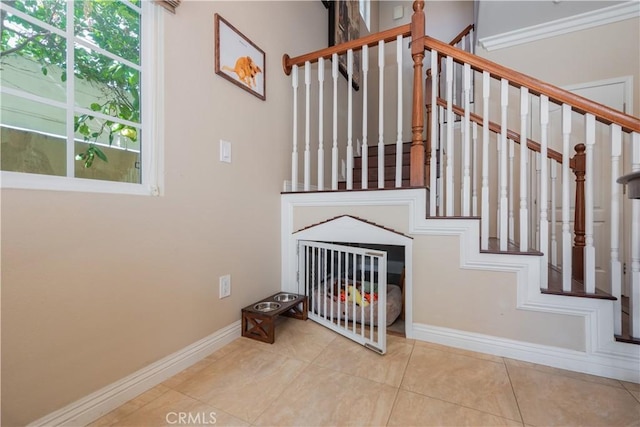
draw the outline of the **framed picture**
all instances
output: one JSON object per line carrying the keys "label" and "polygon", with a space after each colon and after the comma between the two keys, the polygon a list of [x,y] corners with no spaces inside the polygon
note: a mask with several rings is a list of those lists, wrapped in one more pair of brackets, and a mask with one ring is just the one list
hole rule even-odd
{"label": "framed picture", "polygon": [[[359,38],[360,36],[360,19],[359,4],[358,0],[335,0],[329,2],[329,46],[332,46]],[[359,90],[360,85],[361,51],[354,51],[353,60],[353,68],[352,85],[355,90]],[[347,79],[347,54],[339,55],[339,70]]]}
{"label": "framed picture", "polygon": [[215,72],[219,75],[261,99],[266,100],[266,72],[265,68],[266,60],[264,51],[257,46],[227,21],[218,14],[215,14],[214,21],[215,43]]}

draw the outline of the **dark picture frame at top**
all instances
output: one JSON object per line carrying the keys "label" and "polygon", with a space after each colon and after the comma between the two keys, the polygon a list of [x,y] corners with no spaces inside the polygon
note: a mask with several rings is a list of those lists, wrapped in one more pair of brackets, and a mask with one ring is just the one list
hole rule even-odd
{"label": "dark picture frame at top", "polygon": [[215,59],[215,73],[261,99],[266,101],[266,53],[220,15],[216,13],[214,17]]}
{"label": "dark picture frame at top", "polygon": [[[356,39],[360,37],[360,17],[359,4],[358,0],[322,0],[323,4],[328,8],[329,18],[329,36],[328,45],[332,46]],[[357,92],[360,88],[361,62],[361,51],[353,51],[353,63],[352,86]],[[339,70],[344,77],[348,79],[347,66],[347,55],[346,53],[339,56]]]}

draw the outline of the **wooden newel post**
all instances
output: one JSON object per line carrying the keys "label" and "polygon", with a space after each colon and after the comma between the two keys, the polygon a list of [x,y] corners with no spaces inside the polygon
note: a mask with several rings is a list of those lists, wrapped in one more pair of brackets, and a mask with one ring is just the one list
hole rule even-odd
{"label": "wooden newel post", "polygon": [[576,153],[573,159],[573,171],[576,177],[575,209],[574,226],[574,244],[572,250],[572,276],[577,280],[583,280],[584,276],[584,249],[586,245],[585,234],[585,198],[586,148],[585,144],[577,144],[575,148]]}
{"label": "wooden newel post", "polygon": [[424,1],[420,0],[414,1],[413,6],[414,13],[412,17],[411,28],[411,50],[414,66],[412,117],[412,138],[410,168],[410,186],[425,186],[425,150],[423,137],[424,123],[424,102],[423,69],[425,28]]}

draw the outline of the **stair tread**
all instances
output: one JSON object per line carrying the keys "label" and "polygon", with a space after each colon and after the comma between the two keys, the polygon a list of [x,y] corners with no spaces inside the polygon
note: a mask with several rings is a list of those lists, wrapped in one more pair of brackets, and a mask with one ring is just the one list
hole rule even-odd
{"label": "stair tread", "polygon": [[601,299],[616,300],[617,298],[610,294],[596,287],[595,293],[591,293],[585,292],[583,283],[572,278],[572,290],[567,292],[562,290],[562,272],[559,268],[549,265],[548,282],[548,288],[540,291],[545,294],[561,295],[579,297]]}

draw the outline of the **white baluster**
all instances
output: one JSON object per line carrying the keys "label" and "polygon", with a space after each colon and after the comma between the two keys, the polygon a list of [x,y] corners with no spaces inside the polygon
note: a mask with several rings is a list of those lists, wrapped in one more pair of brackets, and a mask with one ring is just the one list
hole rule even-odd
{"label": "white baluster", "polygon": [[571,116],[571,107],[567,104],[563,104],[562,109],[563,150],[562,169],[562,265],[562,285],[563,291],[567,292],[571,290],[572,274],[572,235],[570,225],[570,161],[570,152]]}
{"label": "white baluster", "polygon": [[362,143],[361,162],[361,189],[368,189],[368,128],[367,130],[368,123],[367,119],[368,115],[368,77],[369,63],[368,46],[364,45],[362,48],[362,78],[363,84],[362,89],[363,101],[362,134],[363,139]]}
{"label": "white baluster", "polygon": [[349,49],[347,52],[347,65],[348,87],[348,103],[347,110],[348,108],[347,127],[347,163],[346,167],[347,175],[347,181],[346,188],[349,190],[353,189],[353,92],[352,88],[353,80],[353,50]]}
{"label": "white baluster", "polygon": [[[452,88],[453,98],[452,100],[454,104],[459,105],[458,100],[457,84],[456,71],[458,67],[456,62],[452,62],[451,65],[451,69],[453,84]],[[449,68],[449,64],[447,61],[447,69]]]}
{"label": "white baluster", "polygon": [[620,174],[620,157],[622,153],[622,131],[619,125],[613,124],[610,126],[611,136],[611,182],[610,235],[611,239],[610,254],[610,279],[612,295],[618,299],[614,303],[614,333],[618,335],[622,334],[621,304],[622,286],[622,265],[620,261],[620,208],[621,202],[620,185],[616,182]]}
{"label": "white baluster", "polygon": [[528,239],[528,215],[529,217],[528,209],[527,192],[528,184],[529,164],[528,160],[529,152],[527,145],[527,129],[529,101],[529,92],[527,87],[521,87],[520,100],[520,116],[521,118],[520,129],[520,208],[519,219],[520,217],[520,251],[527,251],[529,246]]}
{"label": "white baluster", "polygon": [[489,127],[489,107],[490,85],[490,74],[484,70],[483,75],[483,143],[482,166],[481,213],[481,249],[488,250],[489,228],[489,223],[490,219],[489,210]]}
{"label": "white baluster", "polygon": [[379,124],[378,147],[378,188],[384,188],[384,65],[385,57],[384,48],[385,46],[384,41],[379,41],[378,46],[378,58],[379,80],[379,118],[378,122]]}
{"label": "white baluster", "polygon": [[478,215],[478,197],[477,193],[478,181],[478,153],[477,149],[478,137],[478,132],[477,123],[473,121],[472,128],[472,216],[477,217]]}
{"label": "white baluster", "polygon": [[310,117],[310,101],[311,71],[311,65],[310,61],[306,61],[305,64],[305,140],[304,163],[304,191],[310,191]]}
{"label": "white baluster", "polygon": [[469,216],[471,212],[470,206],[471,190],[471,146],[470,111],[470,91],[471,69],[470,65],[465,63],[463,69],[463,89],[464,107],[465,111],[463,121],[463,127],[464,131],[463,138],[463,150],[464,154],[463,163],[463,184],[462,207],[462,216]]}
{"label": "white baluster", "polygon": [[499,187],[500,194],[499,213],[499,241],[500,251],[506,251],[508,247],[508,210],[507,181],[507,118],[508,98],[509,82],[505,79],[501,79],[501,128],[500,141],[499,145],[501,150],[500,155],[499,176],[500,174]]}
{"label": "white baluster", "polygon": [[[631,269],[630,309],[631,333],[632,337],[640,338],[640,199],[632,199],[631,202]],[[640,133],[634,132],[632,135],[632,161],[631,172],[640,172]]]}
{"label": "white baluster", "polygon": [[453,134],[454,118],[452,106],[453,102],[453,58],[447,55],[446,62],[446,80],[447,114],[447,124],[446,175],[446,216],[454,216],[454,201],[453,192],[455,187],[454,176],[454,145]]}
{"label": "white baluster", "polygon": [[595,293],[595,254],[593,230],[594,220],[594,167],[593,150],[595,142],[595,116],[591,114],[585,114],[585,153],[586,157],[585,192],[585,237],[584,260],[584,281],[585,291],[589,293]]}
{"label": "white baluster", "polygon": [[548,200],[548,163],[547,159],[548,149],[548,135],[549,113],[549,100],[547,96],[541,94],[540,99],[541,150],[540,154],[541,160],[540,183],[540,201],[539,205],[540,211],[540,251],[543,252],[541,266],[541,289],[548,289],[548,251],[549,247]]}
{"label": "white baluster", "polygon": [[529,225],[528,229],[529,245],[532,248],[536,248],[537,242],[536,226],[537,222],[536,215],[537,208],[536,210],[537,191],[536,187],[537,179],[537,154],[534,150],[529,151],[528,162],[529,166],[528,177],[529,184],[528,191],[528,214],[529,212],[528,221]]}
{"label": "white baluster", "polygon": [[533,211],[534,220],[535,228],[535,240],[534,238],[535,246],[534,246],[537,250],[541,250],[540,245],[540,220],[539,222],[540,215],[540,211],[539,207],[540,199],[541,177],[541,157],[539,152],[535,152],[536,176],[534,188],[535,188],[535,193],[533,192],[531,193],[536,195],[535,207]]}
{"label": "white baluster", "polygon": [[332,56],[332,68],[333,90],[333,122],[332,137],[333,141],[332,150],[332,190],[338,190],[338,121],[337,115],[338,113],[338,94],[337,90],[338,82],[338,55],[334,53]]}
{"label": "white baluster", "polygon": [[292,69],[293,104],[293,142],[292,161],[291,165],[292,169],[291,174],[291,191],[297,191],[298,173],[298,153],[297,149],[298,129],[298,116],[297,99],[298,77],[298,66],[294,65]]}
{"label": "white baluster", "polygon": [[440,144],[438,136],[438,113],[439,109],[437,102],[439,82],[438,73],[438,52],[435,50],[431,50],[431,79],[432,77],[431,92],[431,136],[430,134],[431,146],[430,173],[430,216],[436,216],[437,202],[437,150]]}
{"label": "white baluster", "polygon": [[324,108],[324,99],[323,95],[324,79],[324,58],[318,58],[318,69],[319,99],[318,103],[319,107],[318,130],[318,141],[319,139],[318,149],[317,186],[319,191],[324,190],[324,146],[323,140],[324,114],[323,116]]}
{"label": "white baluster", "polygon": [[515,235],[514,208],[514,166],[515,144],[514,140],[508,139],[508,160],[509,158],[508,167],[508,238],[513,241],[515,239]]}
{"label": "white baluster", "polygon": [[396,151],[396,163],[395,186],[398,188],[402,186],[402,161],[403,149],[402,132],[403,110],[403,100],[402,93],[403,95],[402,62],[403,57],[402,42],[402,37],[400,34],[396,39],[396,47],[397,45],[396,53],[398,81],[397,82],[397,128]]}
{"label": "white baluster", "polygon": [[551,243],[550,251],[551,255],[551,265],[556,266],[558,265],[557,250],[556,225],[557,221],[556,206],[556,192],[557,170],[557,162],[553,160],[550,160],[551,193],[550,197],[551,201],[551,225],[550,227]]}
{"label": "white baluster", "polygon": [[438,106],[439,138],[438,137],[439,144],[439,167],[440,175],[438,179],[438,215],[441,216],[445,215],[445,211],[444,174],[445,148],[443,143],[445,136],[445,128],[444,124],[445,110],[442,106]]}

